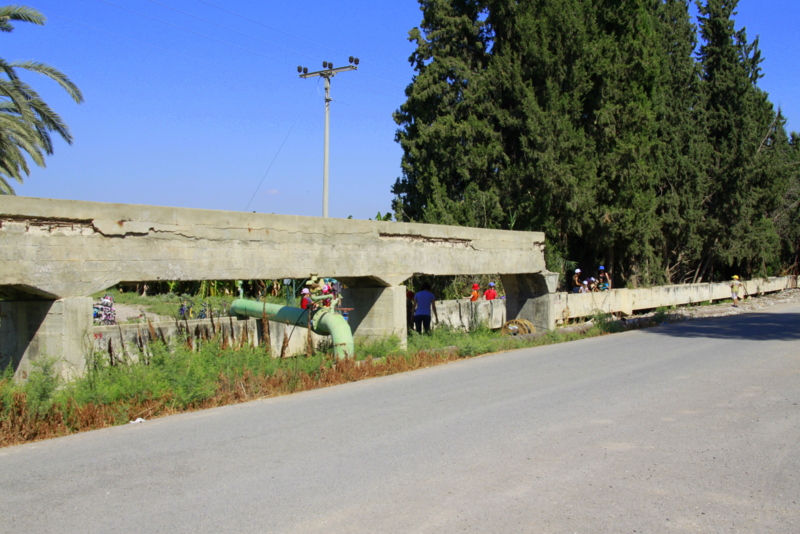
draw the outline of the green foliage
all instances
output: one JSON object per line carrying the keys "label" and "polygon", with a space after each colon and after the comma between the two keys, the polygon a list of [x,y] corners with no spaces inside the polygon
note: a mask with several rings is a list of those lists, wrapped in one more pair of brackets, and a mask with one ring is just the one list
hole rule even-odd
{"label": "green foliage", "polygon": [[393,216],[394,215],[390,212],[385,213],[387,214],[382,214],[379,210],[376,215],[376,216],[375,220],[380,221],[391,221]]}
{"label": "green foliage", "polygon": [[375,340],[371,338],[367,340],[360,338],[355,339],[355,351],[357,359],[376,358],[380,358],[395,354],[399,354],[403,352],[400,346],[400,341],[396,334],[388,337]]}
{"label": "green foliage", "polygon": [[[773,273],[800,265],[800,180],[797,138],[784,132],[785,120],[756,85],[761,76],[758,40],[751,42],[733,23],[736,0],[708,0],[700,6],[699,32],[692,23],[687,0],[611,2],[603,0],[420,0],[423,22],[408,35],[417,48],[410,60],[416,73],[406,92],[407,100],[394,115],[399,128],[396,139],[403,149],[402,175],[393,186],[397,219],[483,227],[545,231],[547,262],[557,272],[603,264],[614,274],[616,287],[705,280],[730,270],[751,275]],[[578,262],[567,268],[566,257]]]}
{"label": "green foliage", "polygon": [[90,362],[86,376],[71,382],[63,395],[73,399],[79,406],[91,403],[106,405],[127,401],[161,400],[169,407],[183,409],[200,403],[216,394],[220,380],[235,382],[249,372],[257,376],[271,376],[278,371],[312,373],[323,364],[323,356],[319,354],[311,358],[275,359],[265,354],[263,348],[251,347],[222,349],[217,342],[204,343],[196,352],[182,346],[170,347],[160,343],[154,343],[149,347],[150,357],[123,365],[107,365],[103,355],[95,355]]}
{"label": "green foliage", "polygon": [[668,312],[669,312],[668,308],[664,307],[658,307],[655,312],[652,319],[654,323],[659,324],[665,323],[669,318]]}
{"label": "green foliage", "polygon": [[42,357],[32,362],[32,368],[22,389],[26,396],[27,400],[28,409],[31,416],[40,416],[49,412],[54,402],[54,395],[61,381],[59,379],[55,369],[56,360],[48,357]]}
{"label": "green foliage", "polygon": [[[53,153],[51,133],[55,133],[68,143],[72,143],[72,137],[66,124],[41,98],[36,91],[19,77],[19,71],[28,71],[43,75],[58,83],[78,104],[84,100],[79,89],[66,75],[49,65],[35,61],[24,61],[8,62],[0,57],[0,194],[14,194],[14,190],[8,182],[8,178],[21,182],[30,172],[26,156],[39,166],[45,166],[45,156]],[[14,28],[10,21],[18,21],[41,25],[45,24],[45,17],[37,10],[24,6],[2,6],[0,10],[0,32],[11,32]]]}
{"label": "green foliage", "polygon": [[617,333],[622,331],[623,327],[615,320],[611,314],[599,311],[592,316],[591,320],[595,328],[604,333]]}
{"label": "green foliage", "polygon": [[437,300],[456,300],[470,297],[473,283],[478,283],[483,291],[487,289],[490,282],[496,283],[495,289],[499,296],[504,295],[504,290],[501,277],[497,275],[466,275],[444,276],[416,275],[406,282],[406,286],[413,292],[419,291],[425,283],[429,284],[432,292],[436,295]]}

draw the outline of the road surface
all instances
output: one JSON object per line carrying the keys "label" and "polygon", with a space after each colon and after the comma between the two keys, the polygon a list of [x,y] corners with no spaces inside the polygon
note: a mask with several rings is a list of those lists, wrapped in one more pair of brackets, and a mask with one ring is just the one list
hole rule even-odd
{"label": "road surface", "polygon": [[257,533],[417,532],[646,533],[799,533],[800,521],[800,305],[756,313],[687,322],[551,346],[480,357],[410,373],[98,431],[0,450],[0,533],[208,532]]}

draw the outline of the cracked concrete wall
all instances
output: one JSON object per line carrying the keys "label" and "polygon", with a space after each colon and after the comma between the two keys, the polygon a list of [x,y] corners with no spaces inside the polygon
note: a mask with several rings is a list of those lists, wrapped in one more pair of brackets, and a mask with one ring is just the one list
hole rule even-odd
{"label": "cracked concrete wall", "polygon": [[[263,343],[262,334],[262,320],[254,318],[224,318],[215,320],[213,325],[211,319],[199,319],[186,321],[153,323],[153,333],[145,323],[110,326],[94,326],[89,330],[88,345],[100,359],[122,358],[123,352],[130,360],[136,360],[151,341],[162,338],[183,343],[187,336],[187,327],[195,348],[205,343],[215,335],[221,344],[223,339],[231,345],[241,344],[244,338],[249,346],[259,346]],[[305,353],[308,331],[304,326],[289,325],[269,321],[271,357],[280,357],[284,336],[288,337],[287,355],[292,356]],[[322,336],[312,332],[311,337],[314,346],[331,345],[330,336]],[[246,328],[247,335],[242,334]]]}
{"label": "cracked concrete wall", "polygon": [[0,294],[15,296],[27,293],[50,299],[72,296],[87,296],[119,283],[158,280],[224,280],[286,278],[306,278],[311,272],[338,278],[361,277],[374,279],[380,287],[398,286],[415,273],[438,275],[532,273],[546,270],[543,256],[544,236],[542,232],[517,232],[422,224],[277,215],[2,196],[0,200],[0,286]]}
{"label": "cracked concrete wall", "polygon": [[[86,331],[84,322],[91,321],[91,305],[83,302],[74,309],[76,328],[62,326],[61,305],[50,304],[58,299],[86,297],[121,282],[304,278],[313,273],[353,283],[345,299],[353,302],[353,328],[355,336],[380,337],[396,332],[405,343],[405,312],[404,281],[416,273],[435,275],[509,275],[545,272],[543,232],[516,232],[436,225],[261,214],[136,205],[0,196],[0,299],[18,301],[4,305],[7,317],[0,320],[7,342],[0,347],[0,357],[22,367],[42,353],[42,347],[56,357],[76,353]],[[28,311],[31,307],[45,311],[38,323]]]}
{"label": "cracked concrete wall", "polygon": [[15,379],[24,378],[31,371],[33,361],[43,356],[56,360],[55,370],[66,378],[82,374],[85,368],[85,359],[87,352],[86,336],[92,327],[92,299],[88,297],[78,297],[49,301],[34,301],[26,302],[0,301],[0,369],[4,369],[10,364],[15,368]]}
{"label": "cracked concrete wall", "polygon": [[486,300],[480,300],[472,302],[467,299],[459,300],[444,300],[436,302],[439,324],[444,324],[458,330],[470,331],[480,326],[485,326],[492,329],[500,329],[505,324],[507,311],[506,299]]}
{"label": "cracked concrete wall", "polygon": [[[673,306],[701,303],[731,298],[730,281],[726,282],[659,286],[649,288],[627,289],[614,289],[605,292],[585,293],[557,293],[548,295],[544,298],[550,301],[554,325],[575,318],[589,317],[599,312],[629,315],[637,311]],[[797,286],[796,277],[791,276],[747,280],[743,282],[748,293],[754,295],[780,291]]]}

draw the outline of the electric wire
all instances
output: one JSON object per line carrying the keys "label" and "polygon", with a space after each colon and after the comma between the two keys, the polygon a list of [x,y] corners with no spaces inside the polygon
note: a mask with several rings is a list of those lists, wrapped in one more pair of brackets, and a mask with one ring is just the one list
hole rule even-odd
{"label": "electric wire", "polygon": [[245,213],[249,208],[252,202],[270,171],[277,158],[302,114],[311,96],[315,92],[309,92],[294,122],[288,131],[262,178],[244,209]]}
{"label": "electric wire", "polygon": [[[277,32],[279,32],[312,45],[316,46],[344,55],[348,55],[338,50],[325,45],[320,44],[283,30],[266,24],[241,14],[217,5],[207,0],[195,0],[197,1],[243,19]],[[376,64],[376,67],[391,73],[395,73],[395,71],[381,66],[380,64]],[[389,84],[393,82],[385,82]]]}
{"label": "electric wire", "polygon": [[[186,31],[190,33],[216,41],[237,48],[247,51],[260,56],[287,64],[293,64],[293,62],[268,55],[253,49],[232,43],[164,20],[114,3],[108,0],[97,0],[103,3],[119,8],[155,21]],[[181,10],[174,8],[153,0],[146,0],[151,2],[173,10],[202,21],[257,40],[272,45],[309,57],[313,58],[315,57],[280,45],[275,44],[260,38],[228,27],[196,16]],[[385,94],[391,96],[396,96],[393,94],[367,85],[350,82],[372,92]],[[378,80],[396,86],[397,84],[378,79]],[[368,74],[361,73],[369,77],[376,78]]]}
{"label": "electric wire", "polygon": [[114,3],[107,0],[97,0],[99,1],[136,14],[188,32],[237,48],[265,57],[272,60],[284,63],[291,64],[289,61],[271,56],[255,50],[204,34],[158,18],[134,10]]}
{"label": "electric wire", "polygon": [[[240,35],[251,38],[256,40],[311,59],[321,60],[320,57],[305,53],[267,40],[259,37],[204,18],[198,16],[183,10],[176,8],[155,0],[145,0],[147,1],[198,20],[227,30]],[[400,84],[373,76],[367,73],[361,72],[362,75],[380,82],[397,87]],[[370,88],[369,86],[361,85],[361,86],[377,92],[382,92],[378,89]],[[275,29],[271,27],[265,26],[270,29]]]}
{"label": "electric wire", "polygon": [[[247,72],[234,69],[226,66],[213,63],[203,59],[192,56],[166,48],[155,45],[149,42],[137,39],[117,33],[79,21],[64,16],[57,13],[48,12],[48,14],[70,22],[79,25],[140,44],[151,48],[172,54],[214,67],[214,68],[226,70],[233,73],[250,77],[253,76],[253,72]],[[293,90],[296,89],[296,85],[275,82],[269,79],[263,80],[262,78],[261,82]]]}

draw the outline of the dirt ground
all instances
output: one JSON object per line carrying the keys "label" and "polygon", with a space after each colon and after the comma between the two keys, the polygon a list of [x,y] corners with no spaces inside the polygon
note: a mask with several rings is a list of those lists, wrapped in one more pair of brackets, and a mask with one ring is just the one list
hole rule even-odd
{"label": "dirt ground", "polygon": [[[666,310],[665,322],[672,322],[684,320],[726,316],[757,312],[779,306],[800,303],[800,289],[790,289],[779,292],[763,295],[750,296],[740,300],[738,306],[734,307],[730,300],[709,305],[684,306]],[[641,322],[649,324],[656,312],[652,312],[621,318],[623,323],[635,327]]]}
{"label": "dirt ground", "polygon": [[145,316],[153,322],[158,322],[173,321],[174,319],[170,317],[159,316],[154,314],[146,313],[139,307],[118,303],[114,303],[114,309],[116,313],[116,320],[117,324],[125,324],[132,321],[134,319],[140,318],[141,322],[145,322]]}
{"label": "dirt ground", "polygon": [[768,294],[761,296],[754,296],[740,300],[738,307],[733,307],[731,302],[715,304],[708,306],[698,306],[682,308],[668,312],[671,314],[675,313],[684,315],[688,318],[712,317],[734,315],[759,311],[779,306],[800,303],[800,289],[790,289],[775,293]]}

